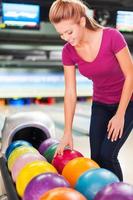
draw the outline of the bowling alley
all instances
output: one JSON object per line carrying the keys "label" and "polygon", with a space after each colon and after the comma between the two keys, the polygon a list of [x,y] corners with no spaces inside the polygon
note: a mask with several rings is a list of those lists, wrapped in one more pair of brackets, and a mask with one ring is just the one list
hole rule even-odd
{"label": "bowling alley", "polygon": [[0,200],[133,200],[133,158],[132,154],[133,150],[133,0],[0,0]]}

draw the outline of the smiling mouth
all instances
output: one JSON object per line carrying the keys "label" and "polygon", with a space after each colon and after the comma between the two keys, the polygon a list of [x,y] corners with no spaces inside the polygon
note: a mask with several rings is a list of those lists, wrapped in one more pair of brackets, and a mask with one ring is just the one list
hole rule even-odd
{"label": "smiling mouth", "polygon": [[74,41],[70,41],[70,43],[74,43]]}

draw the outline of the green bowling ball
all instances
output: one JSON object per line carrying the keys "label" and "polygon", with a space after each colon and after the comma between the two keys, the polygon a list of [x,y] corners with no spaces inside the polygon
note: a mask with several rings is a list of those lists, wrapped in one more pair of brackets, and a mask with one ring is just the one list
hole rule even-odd
{"label": "green bowling ball", "polygon": [[47,160],[50,164],[51,163],[53,159],[55,152],[57,148],[58,144],[54,144],[52,145],[44,152],[44,156]]}

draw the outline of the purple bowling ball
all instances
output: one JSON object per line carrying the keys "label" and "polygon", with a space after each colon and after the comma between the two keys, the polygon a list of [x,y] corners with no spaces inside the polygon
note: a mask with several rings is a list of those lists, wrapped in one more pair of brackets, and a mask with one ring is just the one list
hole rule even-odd
{"label": "purple bowling ball", "polygon": [[94,200],[133,200],[133,185],[128,184],[123,182],[118,182],[120,183],[113,183],[105,187],[100,191],[97,194]]}
{"label": "purple bowling ball", "polygon": [[52,189],[59,187],[70,187],[69,183],[65,179],[63,176],[55,173],[43,173],[39,175],[32,179],[27,186],[24,193],[23,200],[39,200],[42,195],[46,192]]}
{"label": "purple bowling ball", "polygon": [[49,138],[45,140],[40,144],[39,149],[38,149],[41,154],[44,155],[44,153],[48,148],[49,147],[54,144],[56,144],[60,142],[56,139],[52,138]]}

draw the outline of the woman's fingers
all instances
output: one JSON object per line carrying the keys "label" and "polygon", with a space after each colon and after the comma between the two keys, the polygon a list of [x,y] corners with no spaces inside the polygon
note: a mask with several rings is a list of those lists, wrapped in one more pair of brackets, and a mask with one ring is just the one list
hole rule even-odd
{"label": "woman's fingers", "polygon": [[64,136],[61,140],[58,146],[57,147],[56,152],[55,150],[54,158],[57,154],[62,155],[63,155],[63,150],[64,152],[65,147],[70,147],[70,149],[73,149],[73,142],[72,138],[68,135],[66,136],[65,134]]}
{"label": "woman's fingers", "polygon": [[73,142],[70,142],[69,146],[72,151],[73,148]]}
{"label": "woman's fingers", "polygon": [[121,138],[123,133],[123,127],[120,131],[119,138]]}
{"label": "woman's fingers", "polygon": [[120,130],[119,132],[119,130],[114,130],[113,134],[112,135],[111,140],[112,142],[117,140],[119,135]]}
{"label": "woman's fingers", "polygon": [[124,118],[117,115],[116,115],[109,121],[107,129],[108,133],[108,140],[109,138],[112,142],[117,140],[122,137],[124,125]]}
{"label": "woman's fingers", "polygon": [[54,156],[54,158],[57,154],[62,155],[65,147],[66,146],[62,145],[59,144],[55,152]]}

